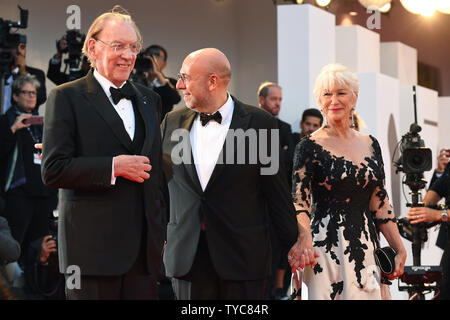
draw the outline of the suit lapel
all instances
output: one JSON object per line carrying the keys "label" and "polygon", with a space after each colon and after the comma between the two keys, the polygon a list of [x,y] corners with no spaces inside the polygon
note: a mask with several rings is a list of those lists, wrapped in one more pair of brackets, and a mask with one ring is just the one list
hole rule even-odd
{"label": "suit lapel", "polygon": [[154,128],[159,127],[156,116],[151,107],[151,102],[148,97],[141,94],[132,82],[131,85],[136,94],[134,103],[136,103],[136,108],[139,112],[144,122],[145,128],[145,137],[143,146],[141,151],[141,155],[149,154],[155,137],[155,132]]}
{"label": "suit lapel", "polygon": [[[242,105],[237,99],[232,96],[234,103],[234,109],[229,129],[229,133],[237,129],[243,129],[244,131],[248,129],[250,119],[250,115],[244,109]],[[221,174],[226,165],[226,151],[227,139],[234,139],[234,135],[232,134],[227,136],[218,159],[222,161],[222,163],[217,163],[205,189],[205,193],[214,184],[217,179]],[[237,153],[238,147],[237,143],[233,143],[234,149],[234,157]],[[240,141],[241,143],[245,143],[244,141]]]}
{"label": "suit lapel", "polygon": [[[188,139],[187,144],[188,142],[190,153],[190,161],[187,163],[183,163],[186,173],[190,177],[193,187],[197,192],[199,194],[203,193],[201,186],[193,159],[192,146],[190,140],[190,135],[186,138]],[[197,114],[195,111],[188,109],[187,112],[181,120],[181,124],[180,128],[186,130],[190,132],[194,120]]]}
{"label": "suit lapel", "polygon": [[88,100],[108,125],[113,133],[120,142],[131,152],[133,152],[133,147],[132,142],[129,136],[124,127],[122,120],[115,110],[102,88],[93,75],[92,70],[91,70],[86,77],[87,85],[87,93],[84,94]]}

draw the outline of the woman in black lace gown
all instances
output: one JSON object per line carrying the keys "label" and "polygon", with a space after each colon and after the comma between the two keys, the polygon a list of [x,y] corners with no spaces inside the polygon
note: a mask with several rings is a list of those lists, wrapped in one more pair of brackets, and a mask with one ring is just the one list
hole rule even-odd
{"label": "woman in black lace gown", "polygon": [[[352,129],[350,120],[356,105],[359,87],[356,75],[340,64],[332,64],[324,67],[316,81],[314,92],[317,101],[326,120],[326,124],[314,133],[302,139],[296,147],[294,161],[293,184],[293,193],[297,216],[301,231],[297,251],[290,251],[291,266],[296,267],[310,266],[304,270],[303,280],[308,285],[308,299],[381,299],[380,275],[375,263],[373,252],[378,242],[377,230],[381,231],[388,242],[397,252],[395,272],[390,276],[391,281],[402,274],[406,255],[395,221],[395,217],[384,186],[384,170],[380,146],[375,138]],[[315,208],[311,215],[311,207]]]}

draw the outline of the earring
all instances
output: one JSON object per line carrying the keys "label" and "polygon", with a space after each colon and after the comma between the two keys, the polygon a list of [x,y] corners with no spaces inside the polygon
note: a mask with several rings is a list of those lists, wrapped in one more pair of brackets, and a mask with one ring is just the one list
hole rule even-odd
{"label": "earring", "polygon": [[351,128],[356,128],[356,120],[354,114],[354,109],[352,109],[352,117]]}

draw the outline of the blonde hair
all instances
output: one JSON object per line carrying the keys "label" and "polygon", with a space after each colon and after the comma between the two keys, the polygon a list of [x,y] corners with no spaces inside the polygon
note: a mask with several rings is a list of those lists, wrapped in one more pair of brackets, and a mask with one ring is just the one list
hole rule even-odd
{"label": "blonde hair", "polygon": [[323,67],[315,82],[314,91],[313,89],[314,96],[318,104],[320,104],[320,98],[323,92],[330,89],[336,85],[342,86],[349,89],[355,96],[359,90],[359,82],[357,76],[352,72],[345,66],[341,64],[337,63],[332,63],[334,64],[329,64]]}
{"label": "blonde hair", "polygon": [[91,65],[91,66],[95,68],[95,61],[89,56],[88,45],[90,39],[92,38],[96,39],[97,35],[103,30],[106,22],[112,19],[122,21],[131,25],[135,31],[137,38],[137,43],[138,53],[141,49],[143,44],[142,36],[136,24],[131,17],[128,11],[116,4],[111,11],[104,13],[96,18],[90,27],[86,36],[82,50],[82,52],[88,59]]}

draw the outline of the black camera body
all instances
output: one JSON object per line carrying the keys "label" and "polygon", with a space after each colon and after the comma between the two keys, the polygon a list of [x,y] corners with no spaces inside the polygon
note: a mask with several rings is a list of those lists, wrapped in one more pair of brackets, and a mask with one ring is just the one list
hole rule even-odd
{"label": "black camera body", "polygon": [[139,53],[136,58],[134,69],[138,72],[145,72],[150,70],[153,69],[153,65],[152,60],[143,55],[145,54],[143,53]]}
{"label": "black camera body", "polygon": [[14,59],[12,52],[17,48],[20,43],[26,43],[26,36],[18,33],[11,33],[10,30],[12,28],[27,28],[28,18],[28,10],[22,9],[19,5],[20,15],[20,21],[16,22],[11,21],[0,18],[0,76],[9,75]]}
{"label": "black camera body", "polygon": [[153,64],[152,60],[147,57],[144,56],[144,53],[139,53],[136,58],[136,59],[133,71],[130,76],[130,78],[133,82],[138,83],[147,87],[150,85],[149,81],[145,72],[147,72],[153,69]]}
{"label": "black camera body", "polygon": [[64,53],[68,53],[68,58],[64,60],[65,64],[69,67],[69,81],[75,80],[79,78],[83,75],[81,71],[80,63],[82,62],[82,50],[86,36],[79,31],[80,30],[72,29],[71,30],[67,30],[66,35],[65,33],[64,38],[67,42],[67,48],[61,52]]}
{"label": "black camera body", "polygon": [[65,37],[68,45],[66,51],[69,55],[69,60],[71,56],[72,57],[80,59],[82,52],[82,50],[86,36],[79,31],[80,30],[73,29],[67,31]]}
{"label": "black camera body", "polygon": [[425,147],[424,140],[420,138],[419,132],[421,131],[421,127],[417,123],[413,123],[410,127],[410,131],[402,137],[401,146],[401,150],[402,154],[397,163],[401,168],[402,171],[407,174],[418,174],[432,169],[432,153],[430,149]]}

